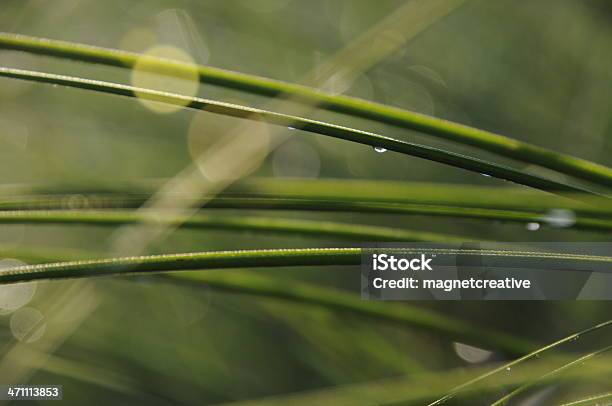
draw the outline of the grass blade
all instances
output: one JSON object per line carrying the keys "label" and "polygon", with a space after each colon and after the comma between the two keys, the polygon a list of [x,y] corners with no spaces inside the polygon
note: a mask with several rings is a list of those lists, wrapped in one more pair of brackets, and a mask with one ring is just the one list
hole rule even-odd
{"label": "grass blade", "polygon": [[429,406],[439,405],[450,399],[460,392],[471,386],[492,376],[503,372],[513,368],[522,363],[531,359],[535,358],[541,354],[580,337],[587,334],[592,333],[601,329],[607,328],[612,326],[612,320],[609,320],[568,336],[512,361],[490,371],[454,388],[451,392],[428,405]]}
{"label": "grass blade", "polygon": [[470,238],[422,231],[413,231],[394,228],[339,222],[274,218],[270,217],[214,215],[198,214],[187,218],[154,212],[150,213],[140,211],[118,210],[37,210],[25,211],[0,211],[0,224],[14,223],[25,224],[53,224],[114,226],[147,222],[175,226],[183,228],[195,229],[247,230],[274,233],[282,233],[334,237],[355,240],[398,241],[448,242],[463,242]]}
{"label": "grass blade", "polygon": [[[448,140],[476,147],[511,158],[549,168],[559,172],[608,187],[612,187],[612,169],[599,164],[550,150],[494,133],[385,105],[342,95],[334,95],[303,86],[210,67],[198,66],[197,70],[201,82],[273,97],[284,95],[289,96],[295,101],[318,105],[329,110],[365,118],[405,128],[422,132]],[[0,33],[0,47],[10,49],[119,67],[133,67],[142,55],[134,53],[79,44],[7,33]],[[193,69],[192,65],[161,58],[151,65],[153,72],[170,76],[184,77],[184,73]]]}
{"label": "grass blade", "polygon": [[[172,282],[184,284],[191,286],[203,284],[228,292],[266,298],[273,298],[308,305],[321,306],[338,311],[342,311],[407,327],[415,328],[444,335],[452,339],[456,339],[498,350],[508,354],[520,355],[533,350],[536,346],[526,340],[493,331],[428,310],[404,304],[385,302],[364,301],[357,295],[331,288],[317,286],[309,283],[290,280],[279,280],[265,274],[244,271],[222,272],[212,271],[208,272],[180,272],[164,274],[159,277]],[[4,256],[39,263],[72,259],[84,261],[90,255],[80,252],[56,252],[38,248],[27,250],[0,249],[0,253]]]}
{"label": "grass blade", "polygon": [[608,346],[592,353],[587,354],[561,366],[535,380],[525,383],[501,398],[490,405],[493,406],[501,406],[507,404],[508,401],[516,396],[533,387],[573,367],[581,365],[588,360],[606,352],[612,349],[612,346]]}
{"label": "grass blade", "polygon": [[[22,282],[43,279],[83,278],[87,277],[142,273],[154,273],[187,270],[222,269],[247,267],[263,267],[355,265],[360,264],[363,250],[359,248],[347,247],[349,248],[321,248],[275,249],[220,251],[123,257],[82,261],[74,261],[16,267],[3,270],[0,274],[0,284]],[[538,258],[538,265],[522,264],[522,268],[529,268],[535,266],[546,269],[546,260],[554,261],[566,261],[570,268],[577,263],[588,263],[599,264],[612,263],[612,257],[590,255],[496,249],[417,248],[397,248],[403,253],[418,253],[489,256],[505,260]],[[563,269],[561,264],[555,262],[555,270]]]}
{"label": "grass blade", "polygon": [[560,405],[561,406],[608,406],[612,404],[612,392],[608,392],[610,393],[605,393],[574,401]]}
{"label": "grass blade", "polygon": [[[234,197],[230,194],[221,193],[221,197],[212,197],[203,208],[208,209],[221,209],[317,211],[411,215],[501,221],[505,222],[551,224],[555,227],[554,218],[545,208],[538,211],[516,210],[506,210],[472,207],[378,202],[342,200],[331,200],[277,197],[263,193]],[[44,217],[52,218],[66,208],[69,201],[75,209],[81,207],[91,209],[135,209],[141,207],[151,195],[146,193],[120,194],[88,194],[74,190],[74,194],[64,195],[36,195],[0,198],[0,222],[35,222],[34,218],[40,218],[42,223]],[[571,224],[565,224],[565,229],[575,229],[602,232],[612,231],[612,220],[572,213]],[[393,232],[384,232],[380,234],[374,229],[370,229],[372,235],[387,236],[394,239]],[[612,216],[603,207],[595,215],[608,217]],[[439,237],[432,233],[428,241],[440,241]],[[326,224],[320,223],[322,232],[329,228]],[[69,214],[64,211],[63,217],[70,218]],[[182,197],[176,196],[175,201],[180,202]],[[50,210],[58,213],[44,213]],[[87,213],[95,213],[88,209]],[[87,214],[82,212],[78,215]]]}
{"label": "grass blade", "polygon": [[152,101],[177,105],[233,117],[265,122],[277,126],[294,128],[317,134],[333,137],[401,153],[421,158],[478,173],[483,174],[554,193],[594,193],[579,187],[566,184],[479,159],[432,147],[407,142],[373,133],[327,123],[269,111],[210,100],[151,90],[113,83],[10,68],[0,68],[0,77],[4,77],[58,85],[130,97],[137,97]]}

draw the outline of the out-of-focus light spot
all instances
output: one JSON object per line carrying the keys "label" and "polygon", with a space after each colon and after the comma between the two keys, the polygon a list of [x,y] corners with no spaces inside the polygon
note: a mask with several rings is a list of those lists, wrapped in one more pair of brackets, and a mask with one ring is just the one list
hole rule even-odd
{"label": "out-of-focus light spot", "polygon": [[297,140],[291,140],[282,145],[274,152],[273,159],[273,170],[274,176],[279,177],[317,178],[319,175],[321,164],[318,152],[308,144]]}
{"label": "out-of-focus light spot", "polygon": [[13,335],[17,340],[28,343],[35,342],[43,336],[46,330],[46,323],[44,320],[44,315],[36,309],[30,307],[26,307],[18,310],[12,314],[10,321],[10,328]]}
{"label": "out-of-focus light spot", "polygon": [[[156,46],[146,51],[143,55],[136,63],[132,71],[131,82],[133,86],[178,94],[191,97],[196,95],[199,87],[199,79],[197,67],[190,56],[185,52],[177,47],[165,46]],[[144,106],[157,113],[170,113],[181,109],[181,105],[167,104],[157,101],[148,100],[144,94],[136,92],[138,99]],[[172,77],[158,74],[164,69],[160,66],[159,58],[163,58],[183,62],[187,65],[171,68]],[[183,105],[189,104],[189,100],[185,100]]]}
{"label": "out-of-focus light spot", "polygon": [[458,356],[464,360],[470,363],[480,363],[485,361],[491,358],[493,352],[461,343],[456,342],[453,343],[454,349]]}
{"label": "out-of-focus light spot", "polygon": [[[0,315],[9,314],[20,308],[30,302],[34,295],[37,287],[36,282],[28,282],[26,283],[21,283],[4,285],[0,285]],[[15,259],[4,259],[0,261],[0,270],[10,268],[22,266],[27,264]]]}
{"label": "out-of-focus light spot", "polygon": [[268,124],[261,122],[249,122],[241,126],[234,128],[230,134],[224,134],[212,145],[195,158],[195,162],[202,174],[209,180],[213,182],[232,181],[252,173],[258,168],[268,155],[272,141],[272,135]]}
{"label": "out-of-focus light spot", "polygon": [[145,28],[134,28],[125,34],[121,40],[120,39],[119,47],[124,50],[135,52],[140,52],[149,48],[153,46],[157,41],[156,34],[152,30]]}
{"label": "out-of-focus light spot", "polygon": [[62,200],[62,205],[65,209],[69,209],[73,210],[78,209],[84,209],[89,208],[89,200],[86,196],[79,194],[74,195],[70,195],[66,197]]}
{"label": "out-of-focus light spot", "polygon": [[552,209],[545,214],[541,219],[548,224],[553,227],[560,228],[565,228],[570,227],[575,224],[576,218],[574,212],[570,210],[564,209]]}
{"label": "out-of-focus light spot", "polygon": [[332,74],[320,87],[322,90],[332,94],[341,94],[346,92],[352,85],[352,76],[347,70],[339,69],[336,73]]}
{"label": "out-of-focus light spot", "polygon": [[535,231],[539,230],[540,226],[540,224],[536,222],[530,222],[526,224],[526,229],[530,231]]}

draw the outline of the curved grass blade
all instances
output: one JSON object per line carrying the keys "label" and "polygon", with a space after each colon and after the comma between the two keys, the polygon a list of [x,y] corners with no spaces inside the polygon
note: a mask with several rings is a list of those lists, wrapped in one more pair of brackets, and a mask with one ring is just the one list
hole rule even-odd
{"label": "curved grass blade", "polygon": [[452,398],[459,393],[474,384],[484,380],[494,375],[511,369],[524,362],[534,358],[545,352],[555,348],[563,344],[579,338],[584,335],[612,326],[612,320],[609,320],[568,336],[512,361],[490,371],[454,388],[451,392],[428,405],[429,406],[439,405]]}
{"label": "curved grass blade", "polygon": [[561,406],[608,406],[612,404],[612,392],[608,392],[610,393],[605,393],[574,401],[560,405]]}
{"label": "curved grass blade", "polygon": [[573,367],[582,365],[588,360],[606,352],[612,349],[612,345],[585,355],[561,366],[535,380],[525,383],[501,398],[490,405],[493,406],[503,406],[514,397],[535,386],[545,381],[548,381],[555,376]]}
{"label": "curved grass blade", "polygon": [[[203,284],[229,292],[254,296],[279,299],[307,305],[321,306],[335,310],[347,312],[364,317],[372,318],[403,326],[417,328],[501,351],[507,354],[520,355],[533,350],[535,345],[525,340],[479,327],[470,323],[444,316],[432,311],[403,304],[384,302],[364,301],[357,295],[331,288],[317,286],[309,283],[290,280],[279,280],[261,273],[257,273],[243,271],[225,272],[180,272],[164,274],[158,276],[167,280],[192,286],[194,283]],[[90,255],[80,252],[58,252],[36,249],[30,250],[0,249],[2,255],[42,264],[50,260],[57,261],[75,259],[82,261]]]}
{"label": "curved grass blade", "polygon": [[[80,261],[73,261],[15,267],[6,269],[0,272],[0,284],[23,282],[42,279],[82,278],[86,277],[144,273],[153,273],[189,270],[222,269],[248,267],[270,267],[344,265],[359,265],[363,249],[350,247],[347,248],[313,248],[218,251],[126,257]],[[496,249],[417,248],[397,248],[398,252],[407,253],[418,253],[491,256],[507,259],[536,258],[543,261],[536,265],[524,264],[524,268],[535,266],[539,268],[546,268],[545,260],[565,260],[571,265],[577,262],[612,263],[612,257],[590,255]],[[558,264],[556,269],[560,269]]]}
{"label": "curved grass blade", "polygon": [[[312,88],[256,76],[203,66],[197,66],[198,74],[201,82],[273,97],[280,96],[289,96],[295,101],[318,105],[329,110],[360,117],[413,130],[422,132],[448,140],[476,147],[511,158],[549,168],[559,172],[608,187],[612,187],[612,169],[606,166],[564,154],[497,134],[452,122],[365,100],[341,95],[334,95]],[[142,56],[134,53],[79,44],[7,33],[0,33],[0,47],[10,49],[119,67],[133,67]],[[184,77],[185,71],[192,72],[194,68],[191,64],[160,58],[150,64],[150,69],[156,73],[171,76]]]}
{"label": "curved grass blade", "polygon": [[113,226],[146,222],[176,226],[183,228],[195,229],[247,230],[274,233],[287,233],[291,234],[336,237],[354,240],[399,241],[448,242],[464,242],[470,238],[422,231],[413,231],[394,228],[357,224],[351,224],[338,222],[274,218],[270,217],[214,215],[198,214],[186,218],[155,212],[119,210],[72,210],[63,210],[0,211],[0,224],[12,223],[27,224],[71,224]]}
{"label": "curved grass blade", "polygon": [[94,80],[2,67],[0,71],[0,77],[4,77],[58,85],[130,97],[137,97],[152,101],[176,105],[233,117],[265,122],[277,126],[294,128],[317,134],[328,136],[401,153],[421,158],[478,173],[483,174],[554,193],[581,193],[594,194],[594,192],[524,172],[502,165],[432,147],[407,142],[369,132],[303,118],[254,108],[193,97]]}

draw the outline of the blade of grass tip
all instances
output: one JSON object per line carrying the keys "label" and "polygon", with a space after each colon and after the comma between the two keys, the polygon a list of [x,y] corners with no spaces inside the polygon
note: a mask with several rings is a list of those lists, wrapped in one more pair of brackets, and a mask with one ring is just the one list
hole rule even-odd
{"label": "blade of grass tip", "polygon": [[[402,326],[417,328],[500,351],[507,354],[524,354],[534,349],[535,345],[526,340],[490,330],[485,330],[476,325],[441,315],[433,311],[407,305],[387,302],[366,302],[356,295],[331,288],[321,287],[310,283],[291,280],[280,281],[276,278],[262,274],[256,274],[252,272],[236,271],[230,273],[209,271],[211,272],[181,272],[158,275],[163,279],[182,284],[203,284],[232,293],[284,300],[307,305],[320,306],[361,316],[385,321]],[[37,248],[26,250],[0,247],[0,255],[40,264],[50,261],[83,260],[92,257],[92,254],[79,251],[61,251]]]}
{"label": "blade of grass tip", "polygon": [[561,366],[542,376],[530,382],[525,383],[501,398],[490,405],[493,406],[501,406],[506,404],[511,399],[529,389],[543,382],[544,380],[549,381],[553,377],[565,371],[570,368],[581,365],[590,359],[606,352],[612,349],[612,345],[585,355]]}
{"label": "blade of grass tip", "polygon": [[[343,95],[335,95],[301,85],[288,83],[261,77],[204,66],[197,66],[198,74],[201,82],[272,97],[287,96],[293,100],[311,105],[315,104],[332,111],[360,117],[421,132],[455,142],[476,147],[514,159],[544,167],[607,187],[612,187],[612,169],[606,166],[490,132],[429,116],[377,103]],[[113,66],[132,68],[143,55],[129,52],[80,44],[8,33],[0,33],[0,47],[10,49]],[[184,78],[184,71],[192,72],[195,67],[191,64],[160,58],[152,59],[151,70],[159,74]]]}
{"label": "blade of grass tip", "polygon": [[43,83],[54,84],[104,93],[142,99],[185,107],[233,117],[265,122],[277,126],[294,128],[317,134],[333,137],[409,155],[509,181],[554,193],[596,194],[595,192],[520,171],[515,169],[464,155],[432,147],[407,142],[373,133],[304,118],[249,107],[147,89],[107,82],[46,73],[1,67],[0,76]]}
{"label": "blade of grass tip", "polygon": [[431,403],[427,406],[439,405],[450,399],[463,390],[476,383],[501,372],[508,371],[519,364],[536,357],[547,351],[555,348],[563,344],[579,338],[584,335],[612,326],[612,320],[609,320],[596,325],[576,333],[570,335],[557,341],[536,350],[515,360],[505,364],[473,379],[463,384],[458,386],[446,395]]}
{"label": "blade of grass tip", "polygon": [[114,226],[128,224],[137,224],[146,221],[179,226],[180,228],[197,229],[246,230],[275,233],[337,237],[355,240],[414,241],[433,242],[463,242],[470,238],[422,231],[403,230],[403,229],[339,222],[306,220],[251,216],[225,216],[197,214],[187,218],[156,212],[117,210],[32,210],[28,211],[20,210],[18,211],[0,211],[0,224],[14,223],[25,224],[52,224]]}
{"label": "blade of grass tip", "polygon": [[607,406],[612,405],[612,392],[608,392],[610,393],[605,393],[574,401],[560,405],[561,406]]}

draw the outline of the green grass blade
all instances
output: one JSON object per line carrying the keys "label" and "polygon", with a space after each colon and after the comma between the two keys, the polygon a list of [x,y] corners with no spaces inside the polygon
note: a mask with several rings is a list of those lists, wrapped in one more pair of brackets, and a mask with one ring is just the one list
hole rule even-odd
{"label": "green grass blade", "polygon": [[612,349],[612,345],[585,355],[565,364],[542,376],[534,380],[525,383],[491,404],[491,406],[503,406],[514,397],[535,386],[545,381],[549,381],[553,377],[573,367],[579,366],[590,359],[591,359]]}
{"label": "green grass blade", "polygon": [[297,128],[312,133],[333,137],[409,155],[509,181],[542,190],[557,193],[594,193],[576,186],[565,184],[494,163],[432,147],[407,142],[373,133],[304,118],[248,107],[199,98],[106,82],[10,68],[0,68],[0,77],[4,77],[58,85],[130,97],[137,97],[152,101],[177,105],[233,117],[265,122],[276,126]]}
{"label": "green grass blade", "polygon": [[561,345],[572,341],[584,335],[612,326],[612,320],[609,320],[568,336],[512,361],[496,368],[465,383],[456,387],[446,395],[431,403],[428,406],[440,405],[453,397],[460,392],[471,386],[492,376],[511,369],[524,362],[537,357],[540,355]]}
{"label": "green grass blade", "polygon": [[[207,272],[178,272],[159,275],[163,279],[191,286],[203,284],[229,292],[265,298],[274,298],[307,305],[320,306],[338,311],[342,311],[407,327],[417,328],[474,344],[501,351],[507,354],[521,355],[534,349],[535,345],[525,340],[479,327],[470,323],[444,316],[432,311],[404,304],[385,302],[364,301],[357,295],[331,288],[321,287],[309,283],[290,280],[279,280],[265,274],[245,271],[222,272],[211,271]],[[50,261],[60,261],[68,259],[75,261],[82,261],[91,256],[81,252],[59,252],[39,248],[27,250],[4,249],[0,248],[0,255],[40,264]]]}
{"label": "green grass blade", "polygon": [[[210,67],[197,66],[200,82],[273,97],[284,95],[296,101],[319,105],[329,110],[365,118],[422,132],[448,140],[476,147],[511,158],[549,168],[559,172],[612,188],[612,169],[602,165],[490,132],[393,107],[356,98],[340,95],[334,95],[303,86]],[[141,56],[135,53],[7,33],[0,33],[0,47],[10,49],[119,67],[133,67]],[[159,58],[155,64],[150,64],[152,71],[165,75],[183,77],[186,71],[191,72],[194,67],[190,64]]]}
{"label": "green grass blade", "polygon": [[[23,282],[41,279],[52,279],[75,278],[141,273],[153,273],[188,270],[222,269],[248,267],[268,267],[344,265],[359,265],[363,249],[350,247],[347,248],[316,248],[219,251],[141,256],[65,262],[9,268],[0,273],[0,284]],[[546,269],[546,261],[565,261],[572,266],[576,263],[612,263],[612,257],[590,255],[496,249],[418,248],[397,248],[401,253],[418,253],[489,256],[501,258],[505,260],[536,258],[540,260],[537,265],[523,264],[524,268],[534,267]],[[555,270],[564,269],[557,262]]]}
{"label": "green grass blade", "polygon": [[[549,221],[554,226],[554,219],[550,220],[546,208],[538,211],[487,209],[488,208],[472,207],[395,203],[342,200],[338,201],[296,198],[260,197],[266,194],[255,194],[250,197],[223,197],[229,195],[222,193],[220,197],[212,197],[203,208],[208,209],[222,209],[315,211],[411,215],[482,220],[522,223],[537,223],[546,226]],[[34,222],[34,218],[53,217],[52,213],[43,213],[50,210],[58,211],[70,206],[69,205],[91,209],[138,209],[151,195],[146,193],[122,194],[89,194],[74,191],[69,195],[37,195],[0,198],[0,222],[23,221]],[[575,213],[570,224],[564,229],[573,229],[606,232],[612,231],[612,219],[606,219]],[[384,235],[395,240],[394,233],[368,227],[368,233],[377,238]],[[441,241],[440,235],[432,233],[428,241]],[[321,223],[321,232],[328,230],[328,225]],[[612,213],[605,212],[595,214],[609,217]],[[355,234],[348,231],[338,236]],[[177,195],[176,202],[182,199]],[[69,214],[63,214],[68,220]]]}
{"label": "green grass blade", "polygon": [[18,223],[23,224],[71,224],[109,226],[114,226],[146,222],[191,229],[247,230],[272,233],[281,233],[334,237],[353,240],[388,241],[458,242],[469,241],[468,237],[457,236],[421,231],[415,231],[368,225],[327,221],[320,221],[237,215],[216,215],[198,214],[188,217],[159,213],[149,213],[141,211],[117,210],[74,210],[38,210],[0,211],[0,224]]}
{"label": "green grass blade", "polygon": [[605,393],[574,401],[560,405],[561,406],[608,406],[612,404],[612,392],[608,392],[610,393]]}

